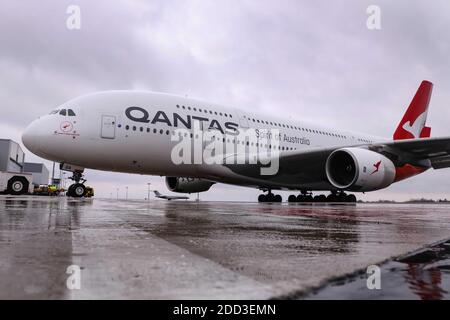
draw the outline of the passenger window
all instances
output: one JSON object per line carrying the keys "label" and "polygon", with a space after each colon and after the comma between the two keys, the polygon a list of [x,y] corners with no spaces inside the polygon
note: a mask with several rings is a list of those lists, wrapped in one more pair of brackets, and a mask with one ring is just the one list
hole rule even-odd
{"label": "passenger window", "polygon": [[68,109],[68,116],[76,116],[76,115],[72,109]]}
{"label": "passenger window", "polygon": [[60,115],[65,116],[67,115],[66,109],[62,109],[59,113]]}

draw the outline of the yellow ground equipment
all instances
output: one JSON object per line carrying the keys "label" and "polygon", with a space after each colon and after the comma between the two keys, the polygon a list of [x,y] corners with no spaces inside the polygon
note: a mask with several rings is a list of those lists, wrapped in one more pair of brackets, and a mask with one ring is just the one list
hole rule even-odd
{"label": "yellow ground equipment", "polygon": [[65,191],[64,189],[57,188],[57,186],[53,185],[40,185],[39,187],[35,188],[33,193],[34,195],[49,196],[57,196],[61,193]]}
{"label": "yellow ground equipment", "polygon": [[92,187],[86,186],[86,191],[84,197],[89,198],[93,197],[94,195],[94,189]]}

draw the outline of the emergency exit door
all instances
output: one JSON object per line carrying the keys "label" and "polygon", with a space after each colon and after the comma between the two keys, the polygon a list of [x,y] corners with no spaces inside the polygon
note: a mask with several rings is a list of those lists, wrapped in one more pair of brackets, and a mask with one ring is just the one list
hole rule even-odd
{"label": "emergency exit door", "polygon": [[102,138],[107,139],[115,139],[116,122],[116,118],[115,116],[103,115],[102,117],[101,136]]}

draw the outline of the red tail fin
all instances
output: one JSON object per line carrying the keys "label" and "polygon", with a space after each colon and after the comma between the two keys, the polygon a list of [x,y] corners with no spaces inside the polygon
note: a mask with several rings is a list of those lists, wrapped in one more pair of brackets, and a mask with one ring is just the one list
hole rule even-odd
{"label": "red tail fin", "polygon": [[395,140],[430,137],[431,132],[431,128],[425,126],[426,119],[433,86],[431,82],[423,80],[408,108],[394,133],[393,138]]}

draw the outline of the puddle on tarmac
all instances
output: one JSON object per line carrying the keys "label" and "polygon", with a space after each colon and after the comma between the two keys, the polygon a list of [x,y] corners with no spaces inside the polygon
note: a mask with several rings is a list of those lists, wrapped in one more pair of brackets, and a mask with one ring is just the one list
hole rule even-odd
{"label": "puddle on tarmac", "polygon": [[450,240],[431,246],[408,255],[386,263],[381,266],[381,289],[368,289],[367,284],[368,275],[364,271],[354,275],[335,279],[325,286],[306,295],[293,297],[303,299],[404,299],[410,299],[433,300],[450,299]]}

